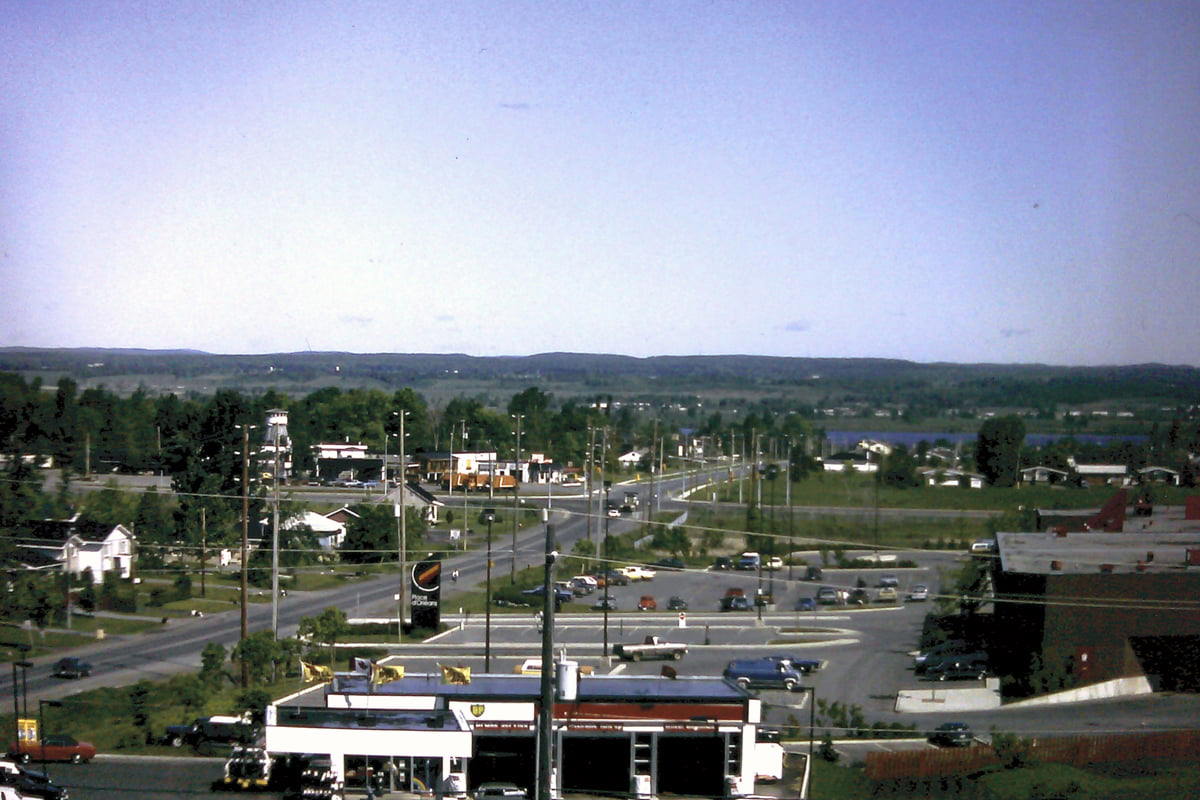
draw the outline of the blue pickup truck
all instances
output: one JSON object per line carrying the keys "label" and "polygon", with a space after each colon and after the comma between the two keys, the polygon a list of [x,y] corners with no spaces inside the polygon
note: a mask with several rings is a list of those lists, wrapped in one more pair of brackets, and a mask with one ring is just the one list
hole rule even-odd
{"label": "blue pickup truck", "polygon": [[796,691],[801,684],[803,673],[792,664],[790,660],[779,660],[771,658],[758,658],[760,659],[732,661],[728,664],[722,675],[744,689],[754,688],[777,689]]}

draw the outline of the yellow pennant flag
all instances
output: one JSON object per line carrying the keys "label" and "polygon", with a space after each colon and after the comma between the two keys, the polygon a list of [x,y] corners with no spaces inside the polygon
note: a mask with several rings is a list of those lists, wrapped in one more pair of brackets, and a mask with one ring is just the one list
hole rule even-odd
{"label": "yellow pennant flag", "polygon": [[471,667],[463,666],[438,665],[442,673],[442,682],[446,684],[455,685],[466,685],[471,683]]}
{"label": "yellow pennant flag", "polygon": [[311,664],[307,662],[301,661],[302,681],[306,683],[317,681],[328,681],[333,679],[333,671],[331,667],[319,665]]}
{"label": "yellow pennant flag", "polygon": [[402,665],[383,665],[372,663],[371,668],[371,676],[370,680],[372,684],[377,685],[401,679],[405,677],[405,667]]}

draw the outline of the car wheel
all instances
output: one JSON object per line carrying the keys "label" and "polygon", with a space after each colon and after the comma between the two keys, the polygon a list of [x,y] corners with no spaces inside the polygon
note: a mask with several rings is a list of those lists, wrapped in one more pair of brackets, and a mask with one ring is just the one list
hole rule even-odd
{"label": "car wheel", "polygon": [[681,651],[675,651],[672,655],[673,660],[682,660],[684,653]]}
{"label": "car wheel", "polygon": [[737,686],[743,689],[749,689],[750,685],[750,679],[743,677],[736,679]]}
{"label": "car wheel", "polygon": [[17,756],[17,760],[22,764],[27,764],[31,761],[31,757],[29,753],[21,753]]}
{"label": "car wheel", "polygon": [[642,655],[640,652],[634,652],[632,658],[633,661],[641,661]]}
{"label": "car wheel", "polygon": [[170,746],[177,748],[181,747],[184,743],[183,736],[172,736],[169,742]]}
{"label": "car wheel", "polygon": [[83,763],[83,759],[80,753],[73,753],[70,759],[71,763],[75,764],[79,764]]}
{"label": "car wheel", "polygon": [[943,673],[939,675],[937,679],[940,681],[946,681],[948,676],[944,673]]}
{"label": "car wheel", "polygon": [[783,684],[786,691],[793,692],[795,691],[797,684],[795,680],[788,678],[790,679],[785,679],[784,684]]}

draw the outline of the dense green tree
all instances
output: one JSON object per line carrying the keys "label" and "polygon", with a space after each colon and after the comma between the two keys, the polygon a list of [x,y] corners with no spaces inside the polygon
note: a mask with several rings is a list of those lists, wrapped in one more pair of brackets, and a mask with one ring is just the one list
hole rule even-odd
{"label": "dense green tree", "polygon": [[336,643],[348,628],[346,614],[340,609],[333,607],[328,607],[317,616],[301,618],[298,628],[299,636],[308,640],[314,646],[329,645],[329,664],[333,665],[336,661],[334,654]]}
{"label": "dense green tree", "polygon": [[279,646],[271,631],[264,630],[252,633],[237,643],[232,650],[231,660],[239,664],[245,663],[251,683],[258,684],[263,683],[273,671],[279,656]]}
{"label": "dense green tree", "polygon": [[209,687],[216,688],[222,684],[227,676],[224,668],[226,660],[227,652],[224,646],[215,642],[209,642],[203,648],[201,654],[201,666],[198,677]]}
{"label": "dense green tree", "polygon": [[877,479],[885,486],[896,488],[912,488],[920,485],[920,480],[916,474],[917,462],[904,446],[897,446],[891,453],[884,457]]}
{"label": "dense green tree", "polygon": [[987,419],[980,428],[977,438],[975,450],[976,467],[985,477],[991,486],[1012,486],[1016,482],[1021,447],[1025,437],[1025,425],[1021,418],[1013,415]]}

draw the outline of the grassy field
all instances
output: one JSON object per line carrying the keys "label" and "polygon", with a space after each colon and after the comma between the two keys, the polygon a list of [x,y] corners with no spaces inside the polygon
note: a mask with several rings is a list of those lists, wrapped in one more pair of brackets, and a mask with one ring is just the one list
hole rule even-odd
{"label": "grassy field", "polygon": [[[884,508],[994,511],[998,513],[1015,509],[1019,506],[1048,509],[1074,509],[1099,508],[1117,491],[1111,487],[1069,488],[1043,485],[1014,488],[995,488],[973,489],[954,487],[921,487],[901,489],[877,485],[871,476],[819,473],[802,481],[792,483],[791,498],[794,506],[831,506],[870,509],[877,505]],[[764,482],[762,489],[763,506],[786,507],[786,487],[781,479],[773,492],[769,482]],[[1184,487],[1154,487],[1159,502],[1182,505],[1186,496],[1195,492]],[[739,497],[738,483],[722,483],[718,500],[735,503]],[[744,502],[751,490],[751,482],[743,479],[741,496]]]}

